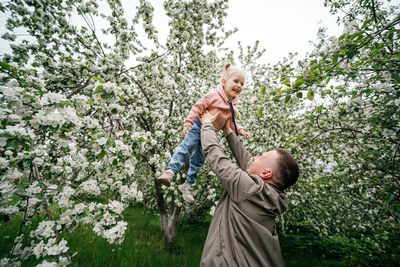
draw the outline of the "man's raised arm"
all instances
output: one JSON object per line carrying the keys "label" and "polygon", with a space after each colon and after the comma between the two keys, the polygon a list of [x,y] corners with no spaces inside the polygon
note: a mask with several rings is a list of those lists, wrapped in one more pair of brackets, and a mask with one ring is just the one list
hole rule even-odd
{"label": "man's raised arm", "polygon": [[[254,181],[249,175],[230,160],[229,158],[224,152],[220,144],[214,128],[210,120],[210,114],[206,112],[201,119],[202,119],[201,140],[202,148],[207,161],[220,181],[231,197],[233,201],[239,202],[245,199],[259,190],[259,184]],[[208,120],[202,118],[207,116]]]}
{"label": "man's raised arm", "polygon": [[223,130],[226,135],[227,140],[230,148],[241,169],[245,172],[247,168],[249,168],[252,162],[252,157],[243,145],[239,138],[233,132],[229,124],[228,120],[223,129]]}

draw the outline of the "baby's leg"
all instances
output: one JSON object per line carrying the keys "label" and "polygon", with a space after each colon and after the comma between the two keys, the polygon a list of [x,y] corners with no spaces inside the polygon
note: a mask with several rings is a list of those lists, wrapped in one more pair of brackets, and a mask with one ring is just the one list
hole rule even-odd
{"label": "baby's leg", "polygon": [[187,176],[187,182],[191,184],[194,184],[197,178],[198,173],[201,168],[203,167],[205,159],[204,156],[201,146],[201,145],[200,141],[195,148],[195,151],[193,155],[191,156],[190,161],[189,168]]}
{"label": "baby's leg", "polygon": [[180,170],[185,163],[186,161],[189,157],[191,152],[193,151],[200,141],[200,134],[201,124],[195,122],[191,128],[187,133],[184,140],[183,141],[175,150],[173,155],[170,160],[168,167],[168,169],[169,169],[173,170],[175,174]]}

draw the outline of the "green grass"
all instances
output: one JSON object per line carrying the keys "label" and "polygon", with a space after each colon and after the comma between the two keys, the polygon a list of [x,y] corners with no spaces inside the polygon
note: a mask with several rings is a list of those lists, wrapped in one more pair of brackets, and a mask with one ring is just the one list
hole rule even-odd
{"label": "green grass", "polygon": [[146,214],[142,207],[131,207],[124,213],[128,226],[125,236],[125,239],[122,245],[110,245],[105,239],[98,237],[88,226],[81,226],[78,231],[85,238],[81,238],[76,234],[69,234],[67,239],[72,249],[73,247],[79,253],[73,260],[80,266],[165,266],[168,262],[168,266],[198,266],[202,250],[202,245],[205,240],[208,228],[208,224],[192,226],[181,226],[178,231],[179,237],[179,246],[182,249],[181,254],[170,254],[166,252],[164,238],[160,230],[159,216]]}
{"label": "green grass", "polygon": [[[165,247],[164,238],[160,230],[159,216],[147,214],[141,205],[127,208],[124,212],[124,217],[128,224],[124,242],[120,245],[111,245],[104,239],[96,235],[92,230],[90,226],[84,225],[79,226],[75,232],[66,234],[63,236],[68,242],[70,249],[70,255],[77,251],[77,255],[73,259],[73,266],[199,266],[202,250],[207,234],[209,222],[199,225],[180,225],[178,228],[178,243],[176,251],[180,251],[180,253],[168,253]],[[282,246],[283,256],[287,266],[343,266],[339,261],[316,256],[312,251],[298,250],[294,248],[285,248],[286,244],[290,244],[290,240],[283,239]],[[0,258],[6,257],[12,245],[12,242],[19,229],[19,224],[20,218],[18,217],[1,225],[0,230],[1,244]],[[39,262],[32,256],[28,261],[24,262],[22,266],[32,266]]]}

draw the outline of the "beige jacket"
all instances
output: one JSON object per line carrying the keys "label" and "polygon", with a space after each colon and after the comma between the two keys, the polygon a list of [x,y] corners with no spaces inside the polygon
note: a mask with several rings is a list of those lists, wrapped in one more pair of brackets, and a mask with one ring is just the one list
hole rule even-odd
{"label": "beige jacket", "polygon": [[238,266],[242,267],[247,266],[284,266],[279,242],[275,227],[275,217],[281,214],[286,210],[288,204],[285,194],[266,183],[257,175],[248,174],[244,171],[252,164],[252,158],[235,134],[231,133],[227,137],[228,142],[234,156],[239,164],[240,168],[227,157],[221,147],[212,123],[203,123],[201,133],[201,143],[206,159],[225,188],[214,213],[202,254],[200,266],[227,266],[231,267]]}

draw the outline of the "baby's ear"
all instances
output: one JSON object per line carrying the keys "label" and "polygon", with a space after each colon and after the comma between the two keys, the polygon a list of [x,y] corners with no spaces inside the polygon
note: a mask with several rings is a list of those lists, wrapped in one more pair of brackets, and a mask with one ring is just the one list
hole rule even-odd
{"label": "baby's ear", "polygon": [[224,78],[222,78],[221,81],[224,86],[225,86],[226,83],[226,79]]}

